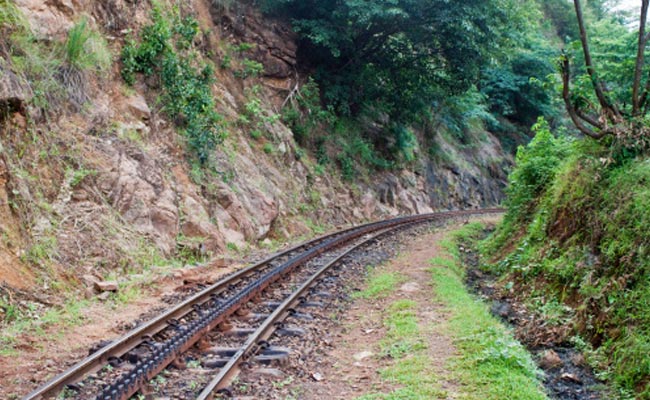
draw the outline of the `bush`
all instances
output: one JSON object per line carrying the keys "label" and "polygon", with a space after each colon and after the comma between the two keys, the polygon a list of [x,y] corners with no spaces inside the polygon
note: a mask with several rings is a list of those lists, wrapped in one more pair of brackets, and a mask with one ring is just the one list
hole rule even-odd
{"label": "bush", "polygon": [[609,156],[611,149],[590,140],[573,142],[552,136],[545,124],[538,124],[536,137],[527,147],[519,149],[517,156],[518,165],[511,174],[507,215],[495,234],[483,245],[489,256],[505,248],[510,250],[493,269],[506,276],[501,280],[519,282],[520,293],[544,297],[549,302],[571,306],[576,310],[571,325],[596,349],[590,356],[605,376],[624,392],[635,393],[636,398],[650,399],[650,372],[646,358],[650,341],[650,277],[650,191],[647,184],[650,180],[650,158],[643,156],[617,163]]}
{"label": "bush", "polygon": [[108,70],[112,62],[112,58],[106,42],[100,34],[88,27],[87,20],[83,18],[70,29],[64,48],[66,61],[71,66],[80,70],[96,69],[99,72]]}
{"label": "bush", "polygon": [[263,72],[264,68],[263,64],[253,60],[247,59],[242,60],[242,68],[239,70],[234,72],[235,76],[242,79],[246,79],[250,77],[256,77],[260,76]]}
{"label": "bush", "polygon": [[192,48],[194,38],[199,32],[197,21],[190,17],[181,18],[178,14],[171,16],[166,16],[160,8],[154,7],[152,14],[152,24],[144,27],[140,35],[139,43],[132,38],[126,40],[122,50],[122,77],[129,86],[135,83],[136,73],[142,73],[146,75],[158,75],[162,84],[163,94],[164,110],[175,122],[187,139],[189,147],[201,163],[207,162],[211,152],[222,140],[224,135],[221,124],[222,118],[215,110],[216,105],[211,90],[214,73],[212,65],[199,60]]}
{"label": "bush", "polygon": [[520,146],[517,151],[516,160],[516,167],[509,176],[509,186],[507,190],[507,204],[509,217],[516,219],[526,219],[535,201],[552,183],[561,164],[570,153],[570,141],[564,137],[558,138],[554,137],[546,121],[541,117],[533,127],[535,136],[527,146]]}

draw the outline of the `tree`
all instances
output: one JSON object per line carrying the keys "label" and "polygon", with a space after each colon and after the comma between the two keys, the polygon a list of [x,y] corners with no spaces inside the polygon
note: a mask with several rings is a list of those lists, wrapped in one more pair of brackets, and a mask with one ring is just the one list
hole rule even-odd
{"label": "tree", "polygon": [[[563,85],[562,95],[566,109],[572,121],[579,131],[586,135],[595,139],[599,139],[611,135],[621,138],[628,138],[646,141],[647,128],[642,119],[648,112],[650,89],[650,79],[646,78],[645,86],[643,80],[645,61],[645,50],[650,36],[646,31],[647,14],[650,0],[642,0],[638,27],[635,33],[636,39],[636,56],[633,62],[633,71],[628,75],[621,77],[627,80],[627,85],[605,80],[606,73],[600,73],[597,69],[593,59],[591,46],[587,32],[581,0],[574,0],[575,13],[577,20],[585,72],[590,86],[589,92],[571,90],[572,74],[569,56],[564,51],[560,59],[560,67]],[[612,84],[619,86],[628,86],[632,88],[625,97],[621,93],[611,89]]]}
{"label": "tree", "polygon": [[316,71],[316,78],[322,88],[325,100],[340,112],[354,115],[370,106],[389,115],[394,120],[410,121],[439,98],[464,92],[479,81],[481,68],[488,63],[493,54],[505,47],[510,38],[502,33],[509,24],[514,31],[519,25],[512,11],[518,8],[513,0],[471,0],[460,2],[450,2],[446,0],[268,0],[265,8],[288,15],[293,21],[294,28],[302,37],[299,54],[306,65]]}

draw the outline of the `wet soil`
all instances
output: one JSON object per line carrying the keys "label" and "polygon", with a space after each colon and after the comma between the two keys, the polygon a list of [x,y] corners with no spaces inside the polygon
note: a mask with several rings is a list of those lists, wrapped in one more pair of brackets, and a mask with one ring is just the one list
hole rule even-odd
{"label": "wet soil", "polygon": [[551,398],[561,400],[597,400],[610,398],[603,383],[597,379],[581,352],[572,346],[569,340],[572,333],[571,325],[562,321],[554,323],[544,320],[544,317],[529,309],[511,286],[498,281],[498,277],[480,269],[479,255],[472,249],[461,246],[464,262],[467,267],[467,286],[476,294],[490,304],[493,315],[514,328],[515,336],[532,353],[540,368],[545,374],[544,384]]}

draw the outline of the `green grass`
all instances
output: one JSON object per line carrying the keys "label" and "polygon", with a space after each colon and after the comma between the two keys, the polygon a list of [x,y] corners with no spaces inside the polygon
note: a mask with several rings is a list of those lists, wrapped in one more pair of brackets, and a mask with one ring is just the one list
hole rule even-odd
{"label": "green grass", "polygon": [[[432,369],[429,358],[426,353],[427,347],[423,340],[428,333],[424,332],[415,312],[418,306],[416,302],[406,299],[402,299],[394,302],[389,306],[383,323],[387,331],[386,335],[380,344],[383,354],[395,360],[393,364],[379,371],[382,379],[401,386],[390,393],[373,393],[362,396],[358,400],[429,399],[448,399],[447,393],[440,388],[440,380]],[[393,286],[399,281],[388,279],[382,279],[381,282],[393,282]],[[389,275],[381,273],[381,278]]]}
{"label": "green grass", "polygon": [[[433,279],[436,299],[443,303],[451,314],[446,330],[454,339],[454,343],[461,355],[449,363],[462,389],[464,399],[511,399],[534,400],[547,398],[539,381],[540,372],[535,365],[529,354],[520,343],[513,339],[512,334],[491,315],[486,305],[473,297],[468,293],[464,284],[457,245],[455,249],[449,248],[447,255],[449,260],[442,262],[438,259],[430,261],[434,267],[430,269]],[[449,235],[450,243],[461,241],[474,236],[483,228],[475,223]]]}
{"label": "green grass", "polygon": [[376,299],[385,297],[390,294],[401,280],[397,274],[388,272],[373,272],[373,273],[368,283],[367,288],[359,292],[353,294],[353,298],[370,299]]}
{"label": "green grass", "polygon": [[105,40],[100,34],[89,27],[86,19],[82,19],[73,26],[68,33],[67,39],[64,45],[64,52],[66,61],[72,66],[80,70],[95,69],[100,72],[107,71],[110,67],[112,63],[112,56]]}
{"label": "green grass", "polygon": [[448,393],[439,387],[439,379],[431,369],[429,357],[421,352],[419,352],[413,355],[400,359],[392,366],[381,370],[380,374],[383,379],[393,382],[402,386],[389,393],[372,393],[356,398],[359,400],[412,400],[439,399],[449,399]]}
{"label": "green grass", "polygon": [[[92,303],[86,300],[71,299],[61,306],[52,307],[48,309],[38,317],[19,314],[13,321],[0,330],[0,355],[6,356],[10,356],[16,353],[15,346],[18,336],[22,334],[30,334],[40,336],[48,336],[58,337],[59,334],[69,328],[81,325],[86,321],[82,311]],[[46,329],[55,325],[60,326],[58,330],[58,334],[53,334]]]}
{"label": "green grass", "polygon": [[[527,298],[528,308],[553,324],[574,326],[584,342],[594,344],[595,349],[585,348],[587,358],[600,376],[611,384],[613,390],[622,393],[622,399],[632,392],[638,399],[650,399],[650,360],[637,355],[647,354],[650,340],[650,246],[647,241],[650,236],[650,158],[647,154],[631,155],[603,144],[590,141],[574,141],[568,149],[568,155],[553,163],[546,186],[535,193],[528,193],[525,181],[514,179],[525,172],[520,171],[513,175],[506,216],[493,235],[481,245],[484,254],[495,262],[487,268],[501,276],[502,280],[517,283],[517,289]],[[548,163],[546,152],[525,148],[536,157],[527,160],[534,163],[528,166],[531,172]]]}
{"label": "green grass", "polygon": [[426,347],[420,334],[419,322],[414,311],[417,309],[417,303],[411,300],[403,299],[390,304],[388,316],[384,319],[384,325],[387,329],[386,335],[380,344],[383,354],[395,359],[418,350],[425,349]]}

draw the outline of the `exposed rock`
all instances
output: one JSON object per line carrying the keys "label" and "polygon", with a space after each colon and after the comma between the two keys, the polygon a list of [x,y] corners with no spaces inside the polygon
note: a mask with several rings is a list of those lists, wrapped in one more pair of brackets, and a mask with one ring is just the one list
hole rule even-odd
{"label": "exposed rock", "polygon": [[583,382],[582,381],[577,375],[568,373],[564,373],[561,375],[561,379],[575,383],[581,384]]}
{"label": "exposed rock", "polygon": [[377,208],[377,201],[374,196],[372,192],[368,191],[361,197],[360,201],[363,208],[362,209],[363,217],[366,219],[370,219],[375,212]]}
{"label": "exposed rock", "polygon": [[[262,64],[264,68],[263,75],[267,84],[273,87],[283,87],[285,90],[293,86],[290,82],[294,81],[297,76],[296,69],[297,36],[286,22],[271,19],[267,16],[263,16],[259,11],[251,7],[241,7],[229,12],[215,4],[211,9],[212,18],[215,24],[221,26],[223,36],[230,37],[236,37],[238,41],[255,44],[254,48],[243,53],[246,58],[252,59]],[[277,107],[282,100],[276,98]]]}
{"label": "exposed rock", "polygon": [[27,83],[23,82],[17,75],[7,68],[3,67],[0,62],[0,120],[3,114],[10,112],[24,111],[26,104],[30,101],[33,96],[32,90]]}
{"label": "exposed rock", "polygon": [[361,361],[368,358],[373,356],[374,354],[373,352],[369,351],[363,351],[353,355],[353,358],[357,361]]}
{"label": "exposed rock", "polygon": [[222,232],[226,243],[235,245],[238,248],[243,248],[246,244],[246,237],[240,232],[232,229],[224,228]]}
{"label": "exposed rock", "polygon": [[96,281],[98,282],[94,282],[94,288],[98,293],[107,292],[114,292],[118,291],[119,287],[118,283],[114,281]]}
{"label": "exposed rock", "polygon": [[[103,149],[112,156],[111,162],[113,166],[109,173],[98,176],[99,184],[108,195],[113,205],[127,221],[133,224],[136,229],[143,233],[152,235],[158,247],[168,255],[174,250],[176,237],[178,233],[178,224],[179,216],[174,191],[166,185],[161,173],[161,167],[146,153],[139,150],[129,148],[116,150],[112,147]],[[190,202],[188,209],[190,214],[195,210]]]}
{"label": "exposed rock", "polygon": [[144,97],[138,94],[132,96],[127,99],[127,104],[128,108],[132,115],[138,119],[143,120],[149,120],[151,116],[151,111]]}
{"label": "exposed rock", "polygon": [[219,268],[224,268],[229,266],[234,263],[234,260],[229,258],[221,257],[219,257],[214,259],[211,263],[212,266]]}
{"label": "exposed rock", "polygon": [[[242,248],[250,243],[269,243],[265,238],[292,238],[313,233],[313,225],[340,226],[403,214],[424,213],[436,209],[475,207],[498,203],[505,178],[499,144],[490,134],[481,149],[460,151],[445,143],[439,145],[449,160],[412,166],[412,170],[394,171],[351,186],[329,173],[315,174],[311,163],[298,157],[292,131],[280,121],[264,121],[264,132],[277,150],[271,155],[264,154],[237,123],[230,125],[228,139],[214,151],[214,173],[191,179],[184,139],[174,129],[173,122],[153,113],[142,94],[150,95],[148,85],[136,86],[138,95],[126,95],[112,79],[120,79],[116,69],[105,81],[91,81],[92,107],[86,112],[73,115],[63,113],[47,127],[72,164],[97,172],[80,185],[71,186],[72,174],[59,170],[46,175],[35,154],[42,150],[28,145],[23,162],[27,173],[39,177],[37,182],[10,175],[4,162],[0,157],[0,231],[15,231],[6,245],[0,243],[0,274],[5,280],[24,250],[17,227],[27,225],[7,206],[14,196],[36,204],[35,193],[43,193],[61,225],[55,230],[60,264],[82,273],[114,270],[125,261],[135,261],[143,248],[154,247],[167,256],[182,248],[202,255],[224,251],[228,242]],[[256,85],[264,115],[275,115],[298,79],[305,81],[296,71],[297,39],[289,24],[269,19],[245,2],[234,2],[229,12],[214,2],[186,2],[187,12],[196,16],[205,34],[196,38],[203,54],[225,55],[226,51],[216,43],[251,43],[255,46],[232,57],[253,59],[264,64],[264,77],[243,82],[227,69],[216,69],[217,81],[213,87],[218,111],[228,121],[236,121],[249,96],[246,88]],[[83,15],[102,22],[100,32],[111,32],[110,45],[114,51],[129,27],[136,34],[149,21],[150,3],[125,0],[95,2],[71,0],[15,0],[40,39],[62,42],[73,23]],[[0,70],[0,103],[19,111],[32,97],[31,88],[5,67]],[[42,213],[24,234],[24,242],[52,230],[52,218]],[[389,121],[387,116],[365,123],[370,131],[379,134]],[[13,163],[12,153],[0,151]],[[238,60],[233,60],[233,68],[239,67]],[[38,125],[33,134],[40,134]]]}
{"label": "exposed rock", "polygon": [[405,292],[409,293],[416,292],[420,290],[420,285],[416,282],[407,282],[402,285],[399,290],[403,292]]}
{"label": "exposed rock", "polygon": [[75,6],[71,0],[53,0],[49,1],[35,0],[15,0],[16,4],[26,17],[32,30],[40,37],[49,38],[62,38],[68,30],[72,27],[73,23],[71,18],[75,12]]}
{"label": "exposed rock", "polygon": [[181,206],[184,214],[183,218],[184,222],[181,225],[181,232],[186,236],[192,238],[202,238],[206,251],[221,251],[225,249],[225,245],[224,238],[216,226],[210,223],[210,218],[207,212],[201,203],[195,198],[191,196],[185,196],[181,201]]}
{"label": "exposed rock", "polygon": [[278,369],[274,368],[258,368],[250,372],[253,376],[266,377],[276,378],[279,379],[284,378],[285,374],[284,372]]}

